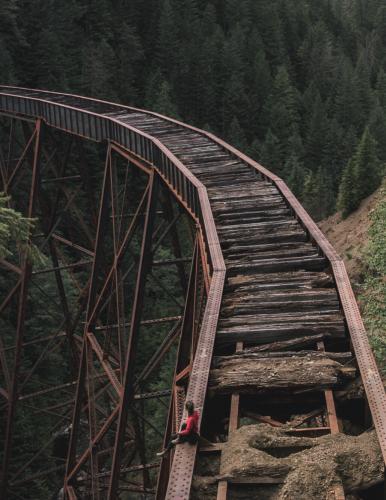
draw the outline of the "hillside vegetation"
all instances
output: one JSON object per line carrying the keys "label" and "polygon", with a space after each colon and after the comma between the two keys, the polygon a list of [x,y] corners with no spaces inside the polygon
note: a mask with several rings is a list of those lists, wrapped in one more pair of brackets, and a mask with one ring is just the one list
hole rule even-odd
{"label": "hillside vegetation", "polygon": [[341,213],[337,213],[320,223],[320,227],[343,258],[357,295],[367,331],[381,370],[386,374],[386,180],[382,186],[372,195],[362,202],[359,208],[344,220],[341,220]]}
{"label": "hillside vegetation", "polygon": [[371,214],[371,225],[369,231],[369,242],[365,256],[365,260],[367,267],[365,273],[365,278],[360,299],[363,311],[365,322],[373,348],[377,357],[382,370],[386,375],[386,185],[381,191],[382,197],[379,203]]}

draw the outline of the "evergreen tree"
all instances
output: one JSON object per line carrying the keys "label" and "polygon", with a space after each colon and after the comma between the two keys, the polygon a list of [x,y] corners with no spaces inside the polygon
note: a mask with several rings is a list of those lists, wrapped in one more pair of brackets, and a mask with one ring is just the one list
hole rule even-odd
{"label": "evergreen tree", "polygon": [[355,172],[355,168],[354,161],[350,160],[343,171],[341,182],[339,188],[338,205],[337,203],[338,208],[342,213],[342,217],[345,218],[353,211],[357,208],[358,204],[357,199]]}
{"label": "evergreen tree", "polygon": [[373,98],[373,94],[370,80],[371,76],[369,59],[370,57],[367,50],[363,50],[358,60],[355,70],[356,98],[356,121],[359,127],[363,127],[367,122],[371,111]]}
{"label": "evergreen tree", "polygon": [[257,118],[262,114],[263,108],[271,90],[272,84],[272,78],[269,65],[263,49],[260,49],[256,54],[252,65],[250,74],[247,77],[247,96],[250,104],[249,111],[249,116],[250,130],[252,135],[256,135],[260,137],[264,137],[265,121]]}
{"label": "evergreen tree", "polygon": [[354,172],[357,185],[357,191],[358,201],[359,201],[371,194],[379,186],[380,178],[380,172],[379,161],[376,152],[376,143],[371,135],[368,127],[366,127],[354,157]]}
{"label": "evergreen tree", "polygon": [[314,171],[309,172],[305,177],[304,186],[302,197],[304,206],[316,220],[320,220],[331,214],[334,210],[335,206],[331,189],[330,183],[325,171],[322,167],[319,167],[316,172]]}
{"label": "evergreen tree", "polygon": [[122,102],[134,104],[138,97],[138,93],[136,84],[141,63],[143,63],[143,50],[139,39],[134,29],[126,24],[122,24],[115,36],[113,45],[116,58],[116,66],[114,82],[115,90],[116,94]]}
{"label": "evergreen tree", "polygon": [[325,156],[325,163],[328,174],[329,173],[333,187],[333,190],[336,196],[337,194],[342,171],[348,160],[351,156],[357,142],[355,131],[353,127],[349,128],[347,133],[334,117],[333,119],[329,121],[329,124],[324,142]]}
{"label": "evergreen tree", "polygon": [[381,108],[383,112],[386,112],[386,74],[382,67],[381,67],[378,73],[377,78],[375,90],[375,95],[377,99],[377,103]]}
{"label": "evergreen tree", "polygon": [[371,136],[368,126],[364,132],[355,152],[343,172],[339,190],[338,206],[344,217],[357,208],[362,200],[373,192],[379,185],[381,177],[380,172],[379,161],[376,154],[376,142]]}
{"label": "evergreen tree", "polygon": [[273,170],[277,175],[281,175],[282,165],[282,159],[280,153],[280,144],[278,138],[272,133],[271,129],[268,129],[264,142],[261,148],[260,158],[260,162],[264,166]]}
{"label": "evergreen tree", "polygon": [[302,79],[305,82],[310,81],[314,82],[318,90],[323,97],[326,97],[329,92],[336,63],[333,51],[333,43],[332,38],[325,24],[320,21],[315,26],[311,26],[307,33],[306,37],[299,49],[298,54],[299,55]]}
{"label": "evergreen tree", "polygon": [[233,117],[230,126],[228,130],[227,137],[230,143],[234,145],[238,150],[244,151],[246,147],[247,142],[246,141],[245,135],[236,117]]}
{"label": "evergreen tree", "polygon": [[232,121],[233,117],[237,117],[238,121],[243,128],[246,129],[249,121],[249,102],[245,92],[244,84],[239,74],[236,73],[231,76],[225,87],[223,99],[223,126],[224,130],[227,130],[231,121]]}
{"label": "evergreen tree", "polygon": [[175,104],[172,99],[171,89],[169,83],[164,79],[160,84],[158,91],[154,99],[154,103],[151,110],[169,117],[178,118],[178,112]]}
{"label": "evergreen tree", "polygon": [[386,162],[386,139],[385,141],[386,133],[386,114],[380,105],[381,104],[376,104],[372,111],[369,123],[369,127],[371,134],[374,138],[376,142],[377,146],[377,156],[382,162]]}
{"label": "evergreen tree", "polygon": [[289,139],[289,155],[297,157],[299,160],[303,160],[305,152],[305,150],[302,139],[300,134],[296,131]]}
{"label": "evergreen tree", "polygon": [[159,21],[158,31],[159,35],[157,46],[157,53],[158,65],[164,75],[169,76],[174,73],[176,69],[177,55],[179,46],[177,21],[175,17],[174,0],[163,0]]}
{"label": "evergreen tree", "polygon": [[256,161],[260,161],[260,157],[261,147],[260,141],[258,139],[254,139],[252,143],[250,145],[247,150],[247,154],[253,159]]}
{"label": "evergreen tree", "polygon": [[255,21],[262,36],[265,52],[273,70],[286,62],[286,58],[284,46],[282,26],[277,7],[276,2],[268,2],[265,0],[256,0],[251,3],[251,9],[254,14]]}
{"label": "evergreen tree", "polygon": [[303,193],[305,178],[304,167],[302,163],[300,162],[298,157],[294,154],[292,154],[285,164],[284,169],[284,177],[289,187],[296,197],[300,199]]}
{"label": "evergreen tree", "polygon": [[336,76],[334,98],[334,114],[339,123],[346,129],[352,125],[356,126],[358,122],[357,106],[358,92],[355,76],[351,63],[348,59],[343,57],[342,60],[338,61],[338,71]]}
{"label": "evergreen tree", "polygon": [[306,155],[308,160],[308,164],[314,169],[319,165],[324,165],[326,162],[327,151],[326,150],[326,138],[328,133],[329,125],[325,108],[319,93],[318,91],[314,97],[311,117],[307,127],[305,143],[306,143]]}
{"label": "evergreen tree", "polygon": [[0,2],[0,64],[2,75],[2,79],[3,83],[16,84],[18,80],[17,72],[15,63],[17,55],[23,50],[27,49],[27,43],[20,29],[18,21],[18,17],[20,14],[19,2],[15,0],[4,2]]}
{"label": "evergreen tree", "polygon": [[98,43],[91,42],[85,46],[83,51],[82,72],[82,80],[81,84],[84,91],[95,97],[102,97],[110,99],[116,99],[117,97],[114,91],[114,70],[115,64],[114,57],[114,53],[111,47],[107,41],[103,39]]}
{"label": "evergreen tree", "polygon": [[271,131],[277,137],[279,150],[278,155],[283,164],[286,158],[290,155],[290,139],[294,134],[298,132],[299,115],[298,110],[298,95],[291,83],[286,69],[283,65],[279,69],[274,81],[272,92],[267,101],[265,108],[265,113],[267,114]]}

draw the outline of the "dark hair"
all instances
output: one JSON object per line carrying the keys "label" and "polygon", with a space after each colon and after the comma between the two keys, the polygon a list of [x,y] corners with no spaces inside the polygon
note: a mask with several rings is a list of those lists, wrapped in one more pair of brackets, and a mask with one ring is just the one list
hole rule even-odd
{"label": "dark hair", "polygon": [[185,407],[189,415],[192,415],[194,411],[194,404],[191,400],[187,400],[185,404]]}

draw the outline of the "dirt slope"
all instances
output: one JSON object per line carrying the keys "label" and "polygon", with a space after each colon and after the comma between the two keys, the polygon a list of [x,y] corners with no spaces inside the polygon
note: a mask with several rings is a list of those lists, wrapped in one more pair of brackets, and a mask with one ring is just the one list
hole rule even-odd
{"label": "dirt slope", "polygon": [[357,282],[361,282],[361,275],[363,267],[363,253],[365,249],[367,241],[367,234],[370,223],[369,215],[375,207],[380,199],[381,194],[380,189],[364,200],[363,200],[359,208],[343,221],[339,212],[320,222],[319,226],[330,242],[344,260],[349,275],[353,285]]}

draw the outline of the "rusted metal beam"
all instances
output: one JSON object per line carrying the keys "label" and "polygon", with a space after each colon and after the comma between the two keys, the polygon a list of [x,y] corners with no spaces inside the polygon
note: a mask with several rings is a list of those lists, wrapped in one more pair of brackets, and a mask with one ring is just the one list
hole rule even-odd
{"label": "rusted metal beam", "polygon": [[122,444],[126,426],[130,401],[134,395],[133,390],[134,361],[135,357],[142,312],[142,307],[144,296],[147,275],[150,269],[152,261],[152,237],[155,219],[155,212],[157,205],[157,198],[159,186],[159,179],[153,172],[150,176],[146,214],[136,286],[131,317],[131,323],[128,341],[124,372],[123,393],[121,403],[115,440],[115,452],[113,457],[111,477],[110,479],[108,497],[112,499],[116,496],[118,487],[120,468],[122,453]]}
{"label": "rusted metal beam", "polygon": [[[78,378],[73,416],[69,446],[67,459],[65,481],[66,488],[70,485],[72,474],[75,467],[76,455],[76,447],[78,436],[81,414],[85,392],[85,379],[87,372],[87,354],[89,338],[87,334],[93,327],[91,312],[96,299],[98,274],[99,274],[103,256],[103,247],[102,242],[109,212],[108,208],[109,198],[108,181],[111,162],[111,151],[109,146],[108,148],[106,158],[103,184],[101,193],[98,223],[95,241],[94,259],[89,289],[86,316],[87,320],[83,341]],[[78,465],[80,460],[77,460]]]}
{"label": "rusted metal beam", "polygon": [[[4,444],[4,450],[2,472],[2,479],[0,487],[0,496],[6,498],[7,494],[8,478],[14,426],[14,421],[18,396],[19,374],[20,367],[25,324],[25,319],[28,294],[28,289],[32,268],[27,249],[22,258],[22,271],[18,305],[16,335],[16,344],[11,385],[8,398],[8,407],[6,429]],[[29,195],[28,212],[28,217],[33,218],[35,211],[35,206],[39,182],[39,176],[41,145],[42,121],[38,119],[35,126],[33,155],[32,166],[32,177]],[[26,242],[30,243],[31,237],[30,229]]]}

